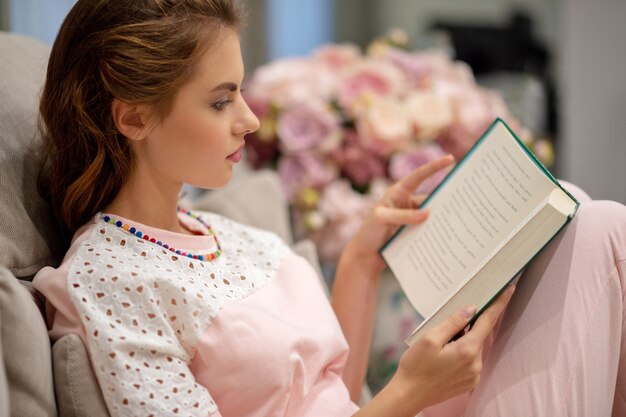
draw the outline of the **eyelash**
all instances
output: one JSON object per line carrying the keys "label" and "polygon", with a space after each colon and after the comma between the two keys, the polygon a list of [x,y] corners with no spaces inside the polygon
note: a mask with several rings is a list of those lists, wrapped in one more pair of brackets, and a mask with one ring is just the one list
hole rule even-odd
{"label": "eyelash", "polygon": [[[234,100],[229,98],[225,98],[213,104],[212,106],[216,111],[221,112],[225,110]],[[244,88],[240,88],[238,92],[242,93],[246,90]]]}
{"label": "eyelash", "polygon": [[225,110],[227,106],[233,102],[233,100],[231,99],[223,99],[213,104],[212,106],[216,111],[220,112]]}

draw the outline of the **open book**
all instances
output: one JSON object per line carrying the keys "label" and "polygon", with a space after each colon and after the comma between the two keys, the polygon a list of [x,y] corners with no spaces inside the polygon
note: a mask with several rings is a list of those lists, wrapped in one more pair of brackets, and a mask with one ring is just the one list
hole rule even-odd
{"label": "open book", "polygon": [[424,320],[405,342],[410,345],[425,331],[440,323],[459,309],[468,305],[474,305],[479,309],[472,322],[525,266],[573,217],[579,204],[555,179],[501,119],[497,119],[422,205],[430,210],[429,218],[422,224],[403,227],[382,247],[381,254],[414,307]]}

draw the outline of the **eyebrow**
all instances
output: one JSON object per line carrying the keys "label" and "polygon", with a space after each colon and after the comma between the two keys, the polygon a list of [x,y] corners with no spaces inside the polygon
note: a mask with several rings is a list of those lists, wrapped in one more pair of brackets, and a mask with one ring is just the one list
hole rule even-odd
{"label": "eyebrow", "polygon": [[212,92],[222,90],[237,91],[238,87],[235,83],[229,82],[223,82],[215,87],[211,90]]}

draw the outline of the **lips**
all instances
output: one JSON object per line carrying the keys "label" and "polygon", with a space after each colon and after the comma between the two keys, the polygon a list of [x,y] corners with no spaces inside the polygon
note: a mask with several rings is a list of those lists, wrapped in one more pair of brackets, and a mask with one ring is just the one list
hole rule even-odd
{"label": "lips", "polygon": [[244,144],[242,144],[238,149],[227,157],[227,159],[235,163],[239,162],[242,159],[243,153]]}

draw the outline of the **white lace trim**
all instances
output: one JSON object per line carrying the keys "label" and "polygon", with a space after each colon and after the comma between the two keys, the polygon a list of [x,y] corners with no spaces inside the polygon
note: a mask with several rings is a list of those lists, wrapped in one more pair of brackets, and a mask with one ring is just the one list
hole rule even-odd
{"label": "white lace trim", "polygon": [[216,411],[217,407],[206,389],[196,383],[188,367],[199,339],[227,299],[243,299],[263,287],[275,274],[287,248],[276,235],[239,224],[214,214],[202,213],[202,220],[211,225],[219,239],[224,253],[217,259],[210,262],[195,260],[172,253],[157,245],[136,237],[110,224],[98,221],[89,237],[77,251],[68,273],[67,290],[84,327],[92,362],[110,412],[113,416],[166,415],[205,416]]}

